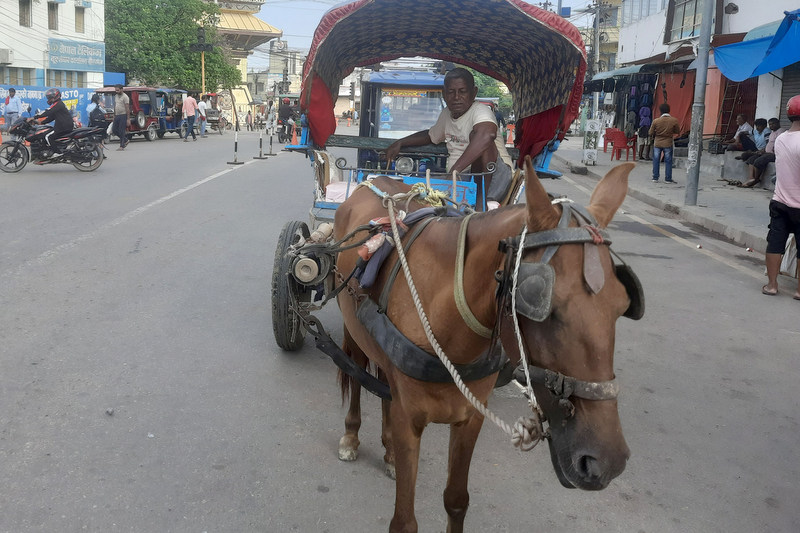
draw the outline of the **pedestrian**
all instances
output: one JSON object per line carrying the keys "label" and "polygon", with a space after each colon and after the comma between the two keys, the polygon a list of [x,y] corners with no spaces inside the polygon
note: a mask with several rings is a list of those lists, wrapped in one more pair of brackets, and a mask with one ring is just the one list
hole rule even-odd
{"label": "pedestrian", "polygon": [[206,135],[207,119],[207,99],[207,95],[203,95],[200,102],[198,103],[198,107],[200,123],[200,136],[204,138],[208,136]]}
{"label": "pedestrian", "polygon": [[268,104],[267,119],[267,126],[269,134],[272,135],[275,133],[275,125],[276,113],[274,104],[271,99]]}
{"label": "pedestrian", "polygon": [[740,187],[747,188],[751,188],[760,183],[762,175],[768,164],[775,162],[774,145],[780,135],[784,133],[787,129],[781,127],[780,122],[778,118],[771,118],[768,122],[768,127],[770,131],[766,145],[763,151],[756,152],[749,158],[745,160],[748,171],[748,180],[743,183]]}
{"label": "pedestrian", "polygon": [[[16,94],[15,88],[9,88],[7,100],[5,104],[5,122],[6,128],[10,128],[21,116],[22,112],[22,103],[20,98]],[[17,135],[12,135],[12,139],[16,140]]]}
{"label": "pedestrian", "polygon": [[247,131],[252,131],[253,129],[253,119],[252,114],[250,110],[248,110],[246,117],[246,121]]}
{"label": "pedestrian", "polygon": [[197,102],[190,92],[187,94],[183,101],[182,109],[182,113],[186,121],[187,130],[183,140],[187,143],[190,132],[194,141],[198,140],[197,139],[194,129],[195,118],[198,108]]}
{"label": "pedestrian", "polygon": [[129,141],[126,133],[130,122],[130,99],[123,91],[123,87],[120,83],[115,85],[114,106],[114,118],[112,126],[112,131],[120,138],[120,146],[116,151],[123,151],[126,147]]}
{"label": "pedestrian", "polygon": [[745,145],[755,144],[752,140],[753,128],[749,123],[746,115],[739,113],[736,117],[737,130],[732,138],[721,142],[725,145],[725,151],[742,151],[746,149]]}
{"label": "pedestrian", "polygon": [[651,125],[649,130],[649,134],[653,139],[653,163],[652,182],[659,182],[661,153],[664,153],[665,167],[665,183],[675,183],[672,178],[673,141],[675,135],[680,134],[680,125],[677,119],[669,115],[670,107],[667,103],[662,103],[659,107],[660,117],[654,120]]}
{"label": "pedestrian", "polygon": [[[778,292],[777,277],[779,273],[782,256],[786,250],[786,243],[790,234],[794,234],[795,242],[800,244],[800,95],[796,95],[787,102],[787,114],[792,126],[776,139],[774,149],[775,153],[776,179],[775,191],[769,206],[770,220],[765,258],[768,281],[762,288],[762,294],[775,296]],[[800,277],[793,298],[800,301]],[[800,258],[800,247],[797,248],[798,258]]]}

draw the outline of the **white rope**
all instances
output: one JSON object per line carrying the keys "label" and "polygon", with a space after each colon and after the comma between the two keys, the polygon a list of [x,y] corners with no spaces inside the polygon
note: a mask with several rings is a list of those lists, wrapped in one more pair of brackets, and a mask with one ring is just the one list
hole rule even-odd
{"label": "white rope", "polygon": [[[386,198],[385,202],[389,212],[390,223],[395,240],[398,244],[396,248],[412,298],[427,338],[437,356],[449,372],[457,388],[476,410],[510,436],[513,445],[525,451],[532,449],[541,439],[541,423],[531,418],[526,419],[520,418],[512,427],[498,417],[476,398],[463,381],[452,363],[447,357],[432,332],[429,321],[423,309],[415,286],[412,279],[410,271],[401,242],[394,213],[394,198]],[[521,356],[524,357],[524,352],[520,351]]]}

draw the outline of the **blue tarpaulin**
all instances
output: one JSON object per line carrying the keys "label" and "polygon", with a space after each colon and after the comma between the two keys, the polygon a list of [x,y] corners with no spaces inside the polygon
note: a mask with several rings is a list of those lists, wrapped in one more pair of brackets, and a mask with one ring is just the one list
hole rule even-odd
{"label": "blue tarpaulin", "polygon": [[718,47],[714,47],[714,59],[717,66],[725,77],[736,82],[771,72],[800,61],[800,9],[785,13],[785,17],[774,35]]}

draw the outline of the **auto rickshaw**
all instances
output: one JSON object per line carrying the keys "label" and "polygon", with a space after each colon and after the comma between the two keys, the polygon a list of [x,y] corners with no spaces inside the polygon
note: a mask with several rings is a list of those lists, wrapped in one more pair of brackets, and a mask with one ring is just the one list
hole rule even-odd
{"label": "auto rickshaw", "polygon": [[[159,137],[159,109],[163,98],[158,95],[159,90],[151,87],[130,86],[123,88],[123,92],[130,98],[130,120],[126,131],[129,138],[137,135],[142,135],[149,141],[153,141]],[[103,87],[95,91],[100,97],[100,105],[104,110],[105,120],[110,123],[114,121],[114,103],[115,87]]]}

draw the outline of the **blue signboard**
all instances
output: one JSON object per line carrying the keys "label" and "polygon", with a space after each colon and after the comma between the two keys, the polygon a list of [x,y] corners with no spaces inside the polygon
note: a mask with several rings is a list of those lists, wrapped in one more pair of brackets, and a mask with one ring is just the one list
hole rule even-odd
{"label": "blue signboard", "polygon": [[[49,107],[45,97],[45,91],[50,87],[10,85],[0,85],[0,116],[4,116],[5,101],[8,94],[8,89],[14,87],[16,91],[16,96],[20,98],[24,111],[29,105],[31,108],[30,116]],[[88,125],[88,114],[85,109],[96,89],[80,88],[59,88],[62,94],[62,100],[71,111],[73,116],[77,117],[84,126]],[[23,116],[28,116],[28,112],[24,112]]]}
{"label": "blue signboard", "polygon": [[103,72],[105,69],[105,43],[90,42],[70,41],[50,38],[48,41],[49,59],[49,69]]}

